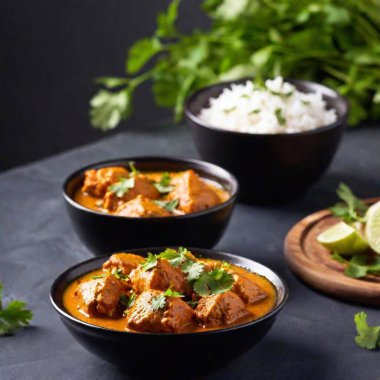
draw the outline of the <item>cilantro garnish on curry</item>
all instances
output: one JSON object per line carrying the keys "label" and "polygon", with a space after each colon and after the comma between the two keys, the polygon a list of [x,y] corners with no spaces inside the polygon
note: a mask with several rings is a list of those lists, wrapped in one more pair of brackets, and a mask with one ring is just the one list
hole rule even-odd
{"label": "cilantro garnish on curry", "polygon": [[146,258],[132,253],[118,253],[113,255],[99,269],[84,275],[73,281],[66,289],[63,296],[63,302],[67,311],[76,318],[91,324],[115,330],[126,331],[161,333],[196,332],[223,328],[245,323],[259,318],[270,312],[276,304],[277,295],[274,285],[266,278],[242,268],[222,261],[196,257],[185,248],[173,249],[168,248],[159,254],[149,253]]}
{"label": "cilantro garnish on curry", "polygon": [[219,205],[230,198],[229,193],[219,184],[213,181],[202,178],[193,170],[178,172],[157,171],[153,172],[141,172],[137,170],[133,162],[129,162],[129,169],[122,167],[106,167],[95,170],[95,169],[86,170],[83,185],[75,191],[74,200],[87,208],[110,214],[128,217],[140,217],[144,218],[155,217],[163,217],[188,214],[204,210]]}

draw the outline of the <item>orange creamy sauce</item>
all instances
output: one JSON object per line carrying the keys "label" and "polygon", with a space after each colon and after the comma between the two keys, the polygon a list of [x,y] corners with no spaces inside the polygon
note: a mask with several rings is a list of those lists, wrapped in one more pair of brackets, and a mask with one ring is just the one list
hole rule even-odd
{"label": "orange creamy sauce", "polygon": [[[80,186],[74,193],[74,200],[78,203],[85,207],[96,211],[105,213],[110,214],[115,214],[115,212],[110,211],[99,206],[99,202],[102,198],[95,197],[88,194],[82,191]],[[218,183],[209,179],[201,178],[201,180],[207,184],[219,197],[222,203],[226,202],[230,198],[230,194]],[[159,182],[164,172],[143,172],[142,174],[152,181]],[[170,177],[175,181],[175,179],[183,174],[183,172],[169,172]]]}
{"label": "orange creamy sauce", "polygon": [[[232,324],[209,327],[203,327],[194,322],[184,327],[179,331],[180,333],[201,332],[211,330],[216,330],[246,323],[258,319],[267,314],[275,307],[277,299],[277,294],[274,285],[265,277],[234,265],[231,265],[231,269],[236,273],[249,279],[261,287],[261,288],[268,296],[262,300],[254,304],[246,306],[250,314],[239,319]],[[107,317],[91,317],[87,316],[78,309],[79,300],[75,293],[78,285],[83,282],[91,280],[93,276],[104,274],[101,269],[97,269],[82,276],[73,281],[65,290],[63,296],[63,304],[68,313],[80,320],[94,325],[110,329],[122,331],[134,331],[126,327],[126,317],[114,319]],[[217,260],[205,259],[200,259],[200,261],[209,262],[211,261],[218,262]]]}

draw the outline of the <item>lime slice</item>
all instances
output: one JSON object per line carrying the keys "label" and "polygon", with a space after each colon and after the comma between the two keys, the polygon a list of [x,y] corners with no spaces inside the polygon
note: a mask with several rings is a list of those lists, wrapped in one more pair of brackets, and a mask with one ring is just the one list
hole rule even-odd
{"label": "lime slice", "polygon": [[380,254],[380,202],[377,202],[370,207],[367,212],[367,218],[366,227],[365,231],[366,237],[370,246],[376,253]]}
{"label": "lime slice", "polygon": [[331,251],[343,254],[353,254],[358,253],[364,251],[368,248],[368,244],[357,229],[343,222],[340,222],[326,230],[317,236],[317,241],[327,248]]}

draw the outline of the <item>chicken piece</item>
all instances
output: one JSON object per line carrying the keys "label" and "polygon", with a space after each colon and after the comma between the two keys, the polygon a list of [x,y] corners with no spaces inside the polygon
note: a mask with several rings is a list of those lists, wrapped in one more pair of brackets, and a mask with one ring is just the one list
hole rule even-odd
{"label": "chicken piece", "polygon": [[230,324],[234,322],[238,319],[249,314],[249,313],[245,306],[243,301],[235,293],[228,291],[221,294],[203,297],[199,302],[195,310],[195,316],[199,323],[206,326],[216,326],[226,324]]}
{"label": "chicken piece", "polygon": [[152,200],[142,195],[138,195],[137,197],[127,202],[122,204],[117,208],[116,213],[117,215],[131,217],[141,217],[145,218],[154,217],[164,217],[172,215],[163,208],[154,203]]}
{"label": "chicken piece", "polygon": [[139,195],[142,195],[146,197],[154,200],[159,198],[160,194],[156,188],[153,185],[150,180],[143,175],[139,174],[134,177],[134,184],[133,188],[129,189],[123,196],[119,197],[113,192],[109,191],[105,194],[103,204],[103,208],[113,211],[117,209],[122,204],[131,200],[135,198]]}
{"label": "chicken piece", "polygon": [[152,307],[152,301],[158,297],[164,297],[164,293],[156,290],[146,290],[136,300],[133,306],[129,310],[127,314],[127,327],[139,331],[145,332],[168,333],[178,332],[181,328],[191,322],[193,317],[193,311],[189,305],[188,305],[178,297],[165,297],[164,300],[165,303],[163,307],[157,308]]}
{"label": "chicken piece", "polygon": [[170,265],[167,260],[162,259],[158,259],[157,264],[153,269],[146,271],[140,268],[133,270],[130,275],[130,279],[134,290],[138,293],[141,293],[148,289],[165,290],[169,288],[182,294],[191,296],[192,290],[188,283],[185,275],[181,270]]}
{"label": "chicken piece", "polygon": [[145,259],[141,256],[130,253],[118,253],[112,255],[109,260],[104,263],[102,267],[105,271],[121,270],[123,275],[129,275],[131,271],[139,266]]}
{"label": "chicken piece", "polygon": [[92,169],[85,172],[85,178],[83,186],[81,190],[84,192],[96,197],[103,197],[107,191],[109,186],[114,183],[118,181],[122,177],[128,177],[128,172],[125,168],[121,167],[108,167],[95,170]]}
{"label": "chicken piece", "polygon": [[232,287],[231,291],[237,294],[246,304],[250,304],[255,303],[269,296],[255,283],[249,279],[239,275],[235,274],[233,276],[235,281]]}
{"label": "chicken piece", "polygon": [[168,194],[169,199],[179,199],[179,204],[178,208],[185,213],[190,213],[204,210],[217,205],[221,203],[219,196],[204,182],[199,177],[193,170],[187,170],[181,177],[177,179],[175,189]]}
{"label": "chicken piece", "polygon": [[111,275],[101,279],[92,280],[82,283],[78,286],[76,294],[78,295],[79,299],[78,308],[87,315],[91,317],[98,316],[116,317],[121,315],[121,311],[119,304],[120,296],[128,293],[129,287],[121,281]]}

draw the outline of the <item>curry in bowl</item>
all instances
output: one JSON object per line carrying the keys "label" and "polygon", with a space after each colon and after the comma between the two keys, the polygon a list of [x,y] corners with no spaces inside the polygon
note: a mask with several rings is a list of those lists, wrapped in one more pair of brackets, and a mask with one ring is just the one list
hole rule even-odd
{"label": "curry in bowl", "polygon": [[68,285],[63,294],[63,306],[73,317],[93,325],[113,330],[124,331],[156,333],[188,333],[219,329],[247,323],[260,318],[271,312],[277,304],[277,292],[275,286],[265,277],[224,261],[206,258],[198,258],[185,248],[173,249],[168,248],[161,253],[149,254],[147,258],[131,253],[118,253],[113,255],[98,269],[85,274],[74,280]]}
{"label": "curry in bowl", "polygon": [[208,179],[202,178],[192,169],[178,172],[158,171],[141,172],[136,169],[133,162],[129,162],[129,169],[119,166],[111,166],[98,169],[90,169],[85,171],[83,184],[75,191],[74,200],[85,207],[103,213],[127,217],[137,217],[144,218],[183,215],[205,210],[227,201],[230,197],[229,193],[218,183]]}

